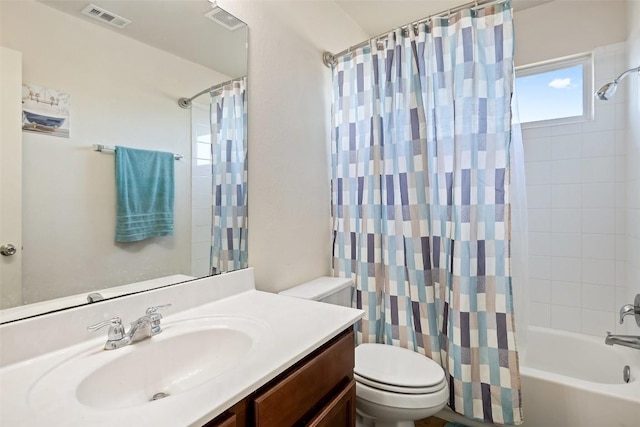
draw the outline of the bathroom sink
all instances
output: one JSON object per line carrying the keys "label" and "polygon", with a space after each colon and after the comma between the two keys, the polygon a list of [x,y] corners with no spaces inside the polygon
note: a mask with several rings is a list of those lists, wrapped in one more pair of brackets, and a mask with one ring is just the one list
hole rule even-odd
{"label": "bathroom sink", "polygon": [[256,352],[268,328],[261,323],[247,318],[231,317],[207,317],[164,324],[162,333],[149,339],[115,350],[107,351],[94,348],[72,356],[51,370],[36,382],[29,393],[29,402],[34,408],[51,400],[53,396],[69,396],[82,405],[98,409],[119,409],[157,403],[161,400],[185,393],[234,370],[249,354]]}

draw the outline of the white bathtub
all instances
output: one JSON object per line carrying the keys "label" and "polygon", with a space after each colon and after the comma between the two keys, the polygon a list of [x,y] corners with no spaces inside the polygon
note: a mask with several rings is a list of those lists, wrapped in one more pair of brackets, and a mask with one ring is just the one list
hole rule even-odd
{"label": "white bathtub", "polygon": [[[640,427],[640,350],[617,346],[604,345],[604,337],[593,337],[531,326],[527,335],[527,353],[521,371],[525,427]],[[436,415],[442,418],[474,427],[488,425],[467,420],[448,409]],[[623,369],[626,364],[631,367],[631,380],[628,384],[623,382]]]}

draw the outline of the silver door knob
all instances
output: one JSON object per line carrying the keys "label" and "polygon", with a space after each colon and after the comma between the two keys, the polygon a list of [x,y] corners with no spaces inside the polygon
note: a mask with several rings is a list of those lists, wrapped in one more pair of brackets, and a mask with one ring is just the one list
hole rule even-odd
{"label": "silver door knob", "polygon": [[16,247],[14,245],[10,244],[7,244],[0,246],[0,254],[4,256],[10,256],[14,255],[17,251]]}

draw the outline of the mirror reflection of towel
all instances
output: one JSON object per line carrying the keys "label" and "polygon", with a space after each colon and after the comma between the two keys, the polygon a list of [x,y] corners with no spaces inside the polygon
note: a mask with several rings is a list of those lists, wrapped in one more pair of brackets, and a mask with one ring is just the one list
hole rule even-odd
{"label": "mirror reflection of towel", "polygon": [[173,153],[135,149],[117,146],[115,156],[117,204],[117,212],[115,242],[129,242],[142,240],[153,237],[173,235],[174,183],[174,167],[175,161]]}

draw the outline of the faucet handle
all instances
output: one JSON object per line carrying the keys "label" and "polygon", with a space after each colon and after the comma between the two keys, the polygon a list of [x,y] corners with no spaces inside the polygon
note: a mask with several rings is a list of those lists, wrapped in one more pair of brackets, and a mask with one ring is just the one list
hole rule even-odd
{"label": "faucet handle", "polygon": [[637,325],[640,326],[640,294],[635,295],[634,304],[626,304],[620,308],[620,313],[619,318],[620,324],[623,324],[624,318],[628,315],[634,315]]}
{"label": "faucet handle", "polygon": [[108,340],[111,341],[115,340],[119,340],[125,337],[125,331],[121,318],[117,317],[113,317],[112,319],[101,322],[87,327],[88,331],[95,331],[100,329],[106,326],[110,326],[108,333]]}
{"label": "faucet handle", "polygon": [[165,305],[154,306],[148,307],[146,311],[147,316],[148,315],[152,315],[156,314],[157,318],[154,316],[152,316],[152,320],[158,320],[162,318],[162,316],[160,313],[156,313],[160,310],[162,310],[168,308],[172,306],[172,304],[163,304]]}
{"label": "faucet handle", "polygon": [[160,324],[160,320],[164,317],[157,311],[171,307],[171,304],[166,304],[164,305],[148,307],[146,311],[146,314],[149,318],[151,325],[151,332],[150,330],[152,336],[159,334],[162,330]]}

